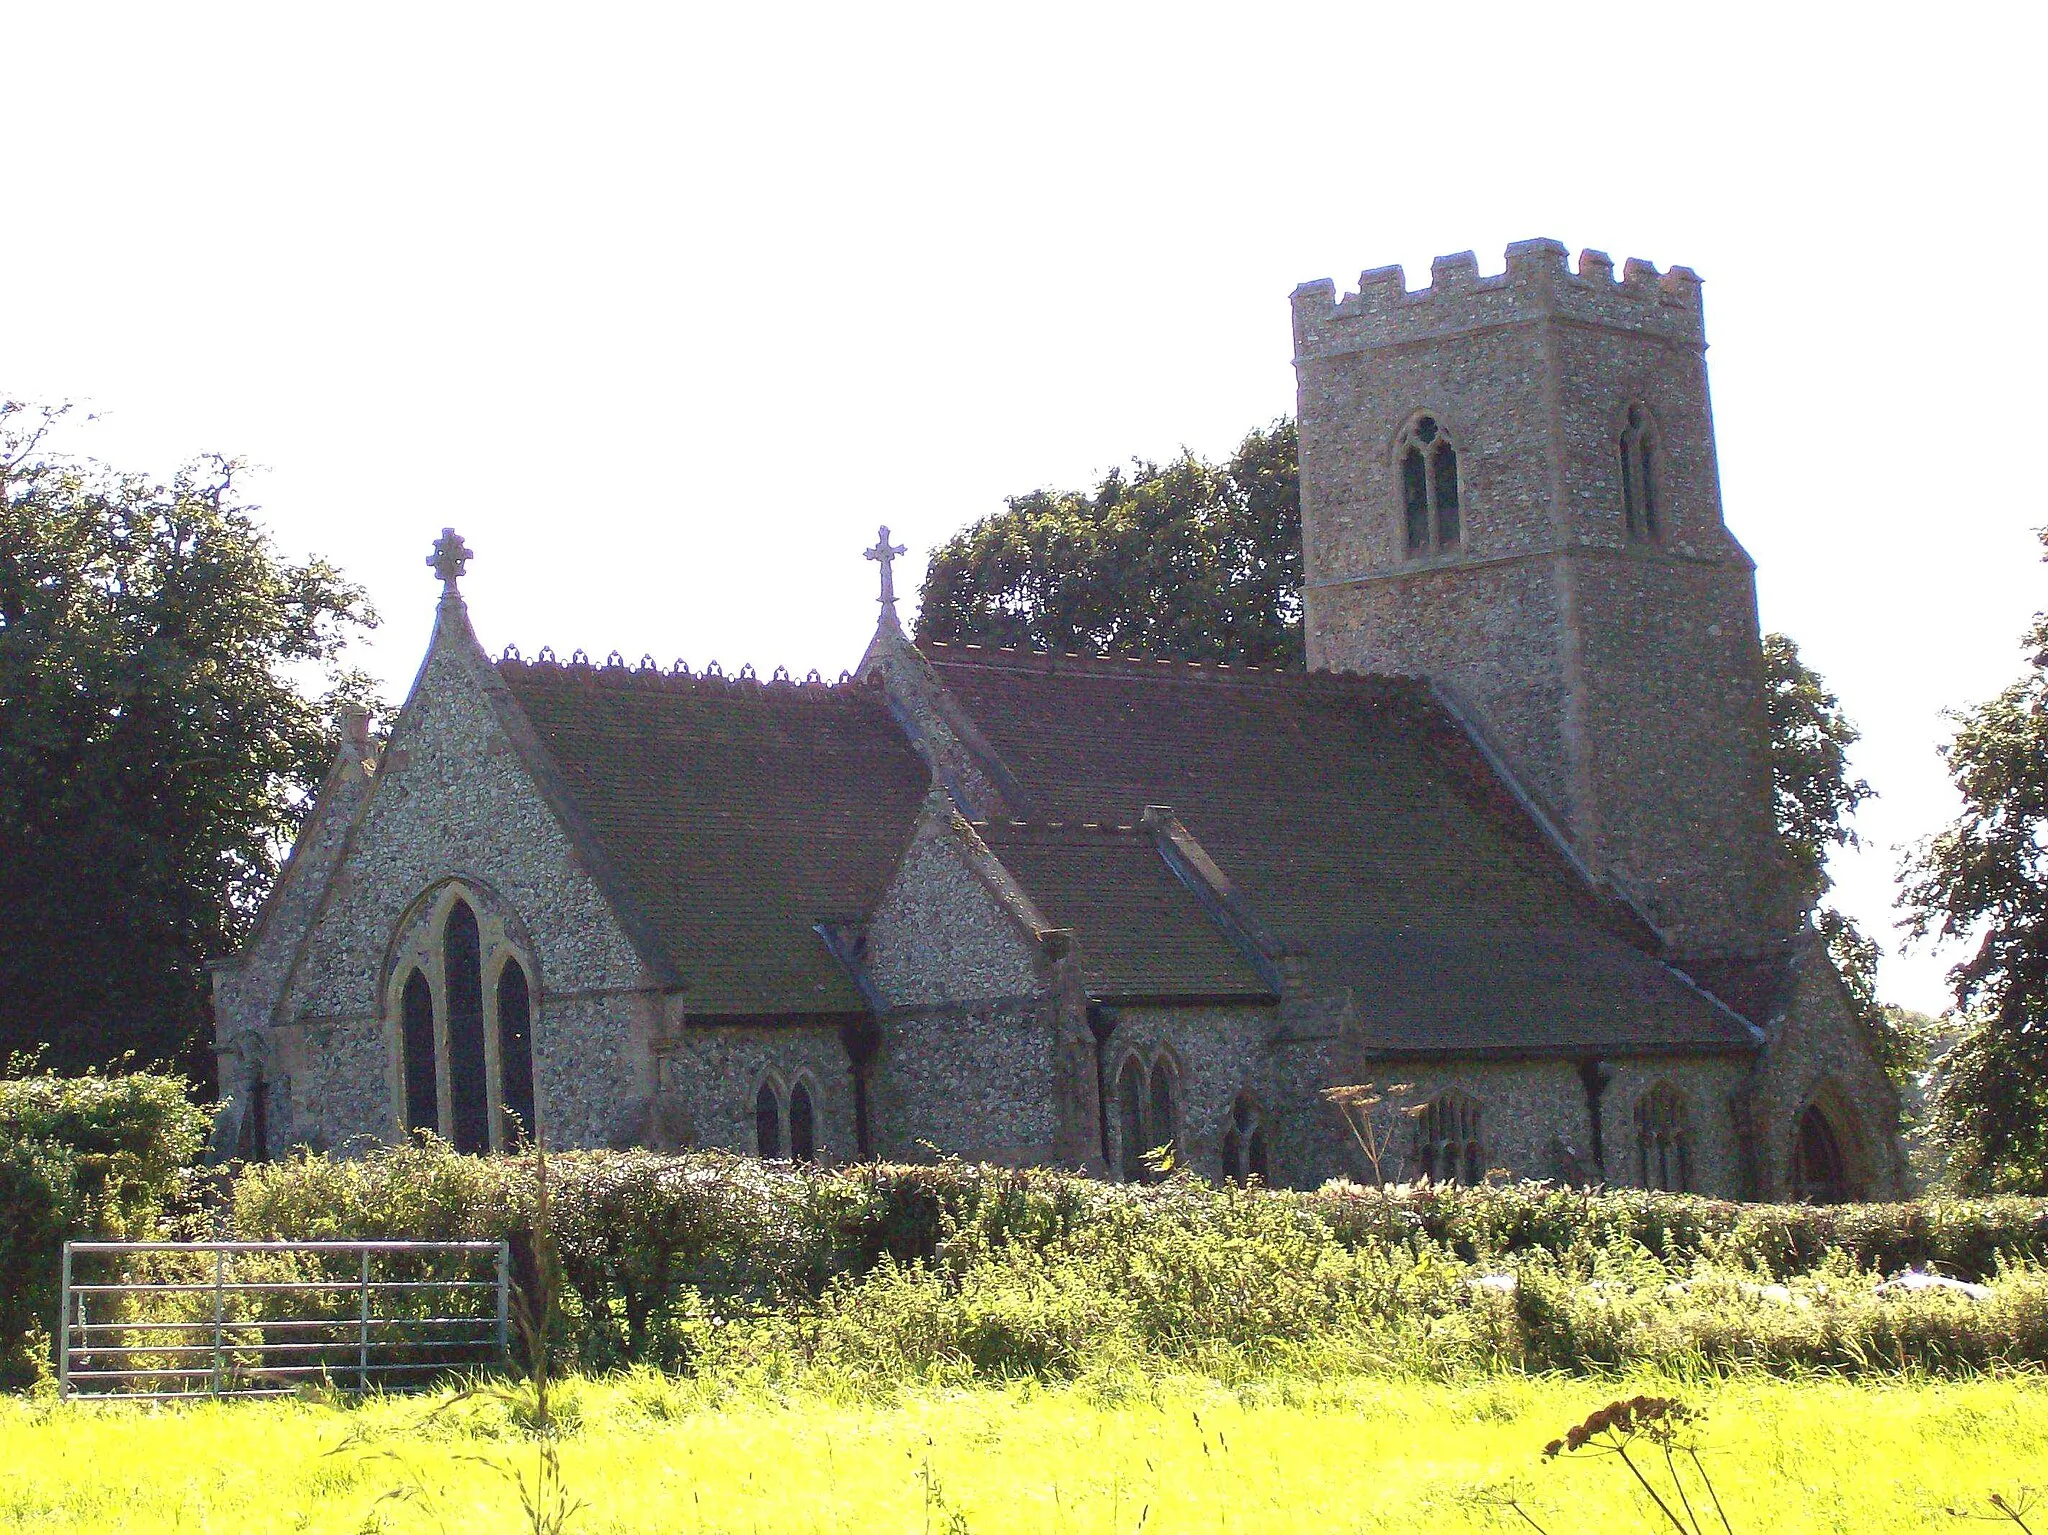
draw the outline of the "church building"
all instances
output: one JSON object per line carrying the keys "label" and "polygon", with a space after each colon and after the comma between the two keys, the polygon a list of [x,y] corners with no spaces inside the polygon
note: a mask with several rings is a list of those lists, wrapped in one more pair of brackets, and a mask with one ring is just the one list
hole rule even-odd
{"label": "church building", "polygon": [[261,1156],[299,1145],[346,1154],[429,1130],[468,1152],[509,1149],[539,1129],[549,1145],[714,1148],[823,1163],[952,1156],[1142,1180],[1169,1163],[1203,1176],[1301,1186],[1374,1171],[1329,1089],[1377,1084],[1387,1178],[1510,1175],[1758,1198],[1879,1199],[1907,1192],[1894,1094],[1822,948],[1788,900],[1775,840],[1754,566],[1722,521],[1698,278],[1538,240],[1510,246],[1504,274],[1482,277],[1471,253],[1441,259],[1413,293],[1397,266],[1296,289],[1292,309],[1301,453],[1306,671],[913,644],[897,616],[888,529],[877,542],[881,619],[858,664],[835,682],[483,650],[460,592],[470,551],[448,530],[429,561],[443,583],[432,640],[408,699],[382,735],[348,717],[339,755],[247,944],[214,968],[224,1153]]}

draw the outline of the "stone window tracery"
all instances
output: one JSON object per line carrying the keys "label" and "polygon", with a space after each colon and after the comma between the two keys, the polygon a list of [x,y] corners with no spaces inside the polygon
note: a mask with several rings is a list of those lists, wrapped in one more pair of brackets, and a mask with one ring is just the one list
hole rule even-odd
{"label": "stone window tracery", "polygon": [[1689,1116],[1684,1097],[1668,1084],[1659,1082],[1639,1097],[1634,1112],[1638,1157],[1638,1181],[1642,1188],[1681,1193],[1690,1192],[1691,1180]]}
{"label": "stone window tracery", "polygon": [[806,1071],[785,1085],[780,1077],[772,1072],[761,1081],[755,1097],[755,1141],[757,1154],[766,1160],[819,1161],[821,1153],[820,1093]]}
{"label": "stone window tracery", "polygon": [[1227,1181],[1249,1186],[1255,1181],[1262,1183],[1270,1181],[1266,1134],[1262,1113],[1248,1094],[1240,1093],[1233,1104],[1230,1121],[1225,1131],[1222,1147],[1223,1172]]}
{"label": "stone window tracery", "polygon": [[1654,422],[1644,406],[1632,403],[1627,410],[1626,421],[1618,442],[1620,479],[1626,531],[1630,540],[1654,542],[1662,538],[1660,479],[1662,468],[1662,448]]}
{"label": "stone window tracery", "polygon": [[1483,1182],[1485,1168],[1481,1105],[1476,1099],[1456,1089],[1448,1089],[1423,1105],[1415,1115],[1415,1136],[1411,1159],[1417,1174],[1436,1182],[1475,1185]]}
{"label": "stone window tracery", "polygon": [[1411,556],[1455,549],[1462,537],[1458,455],[1453,443],[1433,414],[1417,416],[1398,438],[1396,454],[1406,549]]}
{"label": "stone window tracery", "polygon": [[510,1150],[538,1133],[533,1050],[537,1008],[533,960],[518,935],[517,922],[489,893],[458,880],[435,887],[413,905],[395,945],[390,1009],[392,1046],[395,1056],[395,1116],[404,1131],[432,1131],[467,1155]]}

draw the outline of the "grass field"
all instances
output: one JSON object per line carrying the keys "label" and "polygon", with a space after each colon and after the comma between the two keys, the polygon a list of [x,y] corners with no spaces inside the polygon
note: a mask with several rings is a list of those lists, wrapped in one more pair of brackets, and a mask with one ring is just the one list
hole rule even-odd
{"label": "grass field", "polygon": [[[1504,1376],[1456,1386],[1370,1379],[1263,1382],[1230,1390],[1207,1382],[1111,1378],[1055,1388],[1027,1385],[911,1389],[881,1400],[712,1388],[640,1374],[569,1385],[562,1467],[568,1490],[587,1504],[568,1527],[586,1532],[701,1531],[1120,1532],[1449,1531],[1530,1527],[1500,1500],[1511,1495],[1550,1532],[1652,1530],[1655,1511],[1613,1457],[1542,1459],[1542,1446],[1614,1395],[1663,1390],[1704,1409],[1701,1452],[1736,1532],[1962,1530],[1952,1506],[1988,1514],[1987,1493],[2048,1485],[2048,1377],[1886,1384],[1741,1379],[1685,1383]],[[506,1405],[480,1398],[442,1409],[416,1398],[349,1407],[309,1401],[162,1409],[73,1405],[0,1399],[0,1531],[509,1531],[520,1527],[518,1493],[488,1461],[533,1473],[536,1448]],[[1702,1528],[1721,1527],[1702,1504]]]}

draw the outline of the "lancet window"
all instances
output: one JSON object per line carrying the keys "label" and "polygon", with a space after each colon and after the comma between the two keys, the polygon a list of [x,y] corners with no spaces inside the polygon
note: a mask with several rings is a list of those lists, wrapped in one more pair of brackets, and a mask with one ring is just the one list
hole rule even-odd
{"label": "lancet window", "polygon": [[755,1138],[757,1154],[766,1159],[811,1162],[819,1160],[820,1129],[816,1090],[806,1078],[800,1077],[786,1088],[773,1074],[762,1081],[755,1096]]}
{"label": "lancet window", "polygon": [[1221,1159],[1225,1179],[1248,1187],[1254,1182],[1265,1183],[1270,1179],[1266,1132],[1261,1112],[1249,1095],[1241,1093],[1234,1102],[1230,1119],[1223,1138]]}
{"label": "lancet window", "polygon": [[1403,432],[1397,444],[1396,455],[1406,548],[1411,556],[1454,549],[1462,539],[1458,454],[1454,446],[1433,415],[1418,416]]}
{"label": "lancet window", "polygon": [[405,1130],[437,1133],[465,1154],[513,1150],[537,1132],[533,1050],[535,1015],[532,960],[494,900],[460,883],[440,886],[416,904],[401,933],[393,984],[392,1041],[396,1056],[397,1119]]}
{"label": "lancet window", "polygon": [[1135,1053],[1127,1057],[1118,1075],[1116,1098],[1120,1179],[1126,1182],[1153,1182],[1162,1177],[1177,1143],[1177,1085],[1172,1064],[1164,1055],[1156,1059],[1148,1070]]}
{"label": "lancet window", "polygon": [[1415,1115],[1415,1136],[1411,1157],[1415,1172],[1436,1182],[1476,1185],[1484,1180],[1485,1162],[1480,1102],[1465,1093],[1451,1088],[1424,1104]]}
{"label": "lancet window", "polygon": [[1642,1094],[1633,1110],[1637,1140],[1638,1181],[1642,1188],[1682,1193],[1691,1188],[1689,1117],[1684,1097],[1666,1083],[1658,1083]]}

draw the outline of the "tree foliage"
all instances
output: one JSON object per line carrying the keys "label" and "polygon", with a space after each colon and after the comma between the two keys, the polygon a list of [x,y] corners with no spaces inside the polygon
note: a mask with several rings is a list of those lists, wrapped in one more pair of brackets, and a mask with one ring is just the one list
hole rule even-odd
{"label": "tree foliage", "polygon": [[[64,412],[0,402],[0,1054],[41,1047],[60,1071],[113,1062],[129,1051],[209,1077],[207,958],[226,954],[240,937],[332,755],[334,707],[368,698],[368,680],[341,665],[346,639],[376,622],[363,593],[324,561],[283,561],[239,495],[240,462],[218,457],[195,459],[166,483],[48,451],[49,432]],[[325,696],[310,698],[300,685],[310,677]]]}
{"label": "tree foliage", "polygon": [[1302,664],[1300,515],[1295,426],[1284,419],[1248,435],[1227,461],[1213,465],[1187,452],[1166,465],[1139,462],[1130,473],[1111,471],[1092,492],[1042,489],[1008,499],[1006,509],[969,527],[937,550],[923,584],[917,633],[920,640],[1297,668]]}
{"label": "tree foliage", "polygon": [[1795,642],[1780,632],[1764,636],[1766,694],[1775,817],[1779,840],[1800,912],[1813,912],[1832,884],[1825,865],[1833,848],[1858,845],[1849,817],[1875,792],[1865,780],[1849,776],[1848,753],[1861,736],[1822,677],[1803,662]]}
{"label": "tree foliage", "polygon": [[1914,852],[1904,875],[1904,903],[1914,936],[1975,942],[1969,957],[1950,972],[1965,1031],[1946,1057],[1932,1107],[1933,1132],[1945,1143],[1954,1180],[1967,1190],[2048,1192],[2048,612],[2037,616],[2025,640],[2032,659],[2021,677],[1992,699],[1961,714],[1944,757],[1964,806],[1958,818]]}

